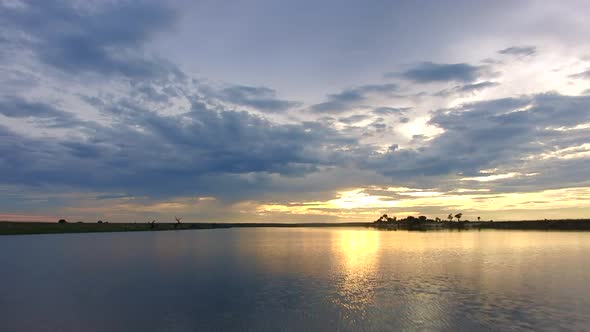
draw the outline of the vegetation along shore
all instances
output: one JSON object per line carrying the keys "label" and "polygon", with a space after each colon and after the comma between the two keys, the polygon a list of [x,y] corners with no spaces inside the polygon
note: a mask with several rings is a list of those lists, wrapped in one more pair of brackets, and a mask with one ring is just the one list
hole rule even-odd
{"label": "vegetation along shore", "polygon": [[169,222],[111,223],[99,221],[95,222],[68,222],[62,219],[58,222],[53,223],[47,222],[24,222],[0,221],[0,235],[39,234],[64,233],[113,232],[148,231],[162,231],[185,230],[230,228],[243,227],[367,227],[385,230],[417,230],[421,231],[451,229],[465,230],[470,229],[502,229],[525,230],[575,230],[590,231],[590,219],[541,220],[503,221],[494,222],[488,221],[477,222],[444,220],[438,219],[429,219],[425,217],[409,217],[402,219],[389,218],[385,215],[373,222],[325,223],[193,223]]}

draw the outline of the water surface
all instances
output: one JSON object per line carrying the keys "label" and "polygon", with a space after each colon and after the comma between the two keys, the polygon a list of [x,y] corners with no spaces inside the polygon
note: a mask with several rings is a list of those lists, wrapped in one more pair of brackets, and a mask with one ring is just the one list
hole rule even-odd
{"label": "water surface", "polygon": [[197,331],[220,330],[252,331],[303,330],[380,331],[393,330],[586,330],[590,324],[590,232],[487,231],[435,232],[383,231],[360,228],[255,228],[157,232],[0,236],[0,331]]}

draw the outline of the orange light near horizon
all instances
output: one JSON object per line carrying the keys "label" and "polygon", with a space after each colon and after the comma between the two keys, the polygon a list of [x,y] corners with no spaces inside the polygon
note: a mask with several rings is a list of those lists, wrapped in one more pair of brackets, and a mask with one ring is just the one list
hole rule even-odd
{"label": "orange light near horizon", "polygon": [[[395,215],[414,215],[418,213],[428,214],[420,210],[421,207],[430,208],[448,209],[452,211],[479,210],[481,213],[512,210],[541,210],[571,208],[584,208],[590,211],[590,187],[555,189],[538,192],[516,193],[494,193],[486,189],[459,189],[446,192],[438,192],[425,190],[421,191],[404,188],[398,192],[393,192],[402,198],[393,199],[387,196],[372,195],[364,191],[371,188],[360,188],[339,192],[339,197],[326,201],[302,202],[287,204],[264,204],[257,207],[257,212],[281,212],[293,214],[312,214],[336,216],[347,219],[361,216],[374,215],[387,211],[392,215],[398,209],[405,210]],[[407,212],[408,208],[417,212]],[[504,214],[504,218],[510,218],[508,215]],[[390,191],[386,188],[381,190]]]}
{"label": "orange light near horizon", "polygon": [[0,221],[4,221],[27,222],[55,222],[60,218],[55,216],[41,215],[37,215],[15,214],[0,214]]}

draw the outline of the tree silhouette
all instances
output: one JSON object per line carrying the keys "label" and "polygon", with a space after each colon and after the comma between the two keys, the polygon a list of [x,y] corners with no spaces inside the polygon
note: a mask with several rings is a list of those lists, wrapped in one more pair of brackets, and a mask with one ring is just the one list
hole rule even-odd
{"label": "tree silhouette", "polygon": [[461,217],[462,217],[462,213],[459,213],[455,215],[455,219],[456,217],[459,222]]}
{"label": "tree silhouette", "polygon": [[478,222],[479,222],[481,218],[478,216],[477,218]]}
{"label": "tree silhouette", "polygon": [[449,221],[452,221],[453,219],[453,215],[451,214],[449,214],[447,218],[448,218]]}
{"label": "tree silhouette", "polygon": [[395,216],[394,218],[387,217],[389,216],[386,214],[384,214],[375,221],[377,222],[392,222],[396,220]]}

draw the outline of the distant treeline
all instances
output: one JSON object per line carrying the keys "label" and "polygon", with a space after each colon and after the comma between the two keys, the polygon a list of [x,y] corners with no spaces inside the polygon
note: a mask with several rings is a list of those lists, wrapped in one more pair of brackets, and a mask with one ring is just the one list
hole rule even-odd
{"label": "distant treeline", "polygon": [[278,227],[284,228],[289,227],[365,227],[386,230],[417,230],[421,231],[432,230],[455,229],[502,229],[525,230],[590,230],[590,219],[562,220],[507,221],[494,222],[445,221],[438,219],[430,219],[426,217],[408,217],[399,220],[395,218],[383,219],[372,222],[328,223],[180,223],[154,223],[150,222],[132,223],[112,223],[104,222],[100,223],[94,222],[90,223],[78,222],[71,223],[65,222],[18,222],[0,221],[0,235],[39,234],[64,233],[109,232],[154,231],[193,230],[204,229],[243,228]]}
{"label": "distant treeline", "polygon": [[480,221],[481,217],[477,217],[478,221],[472,222],[468,220],[461,221],[462,212],[454,215],[449,214],[446,220],[438,218],[431,219],[426,216],[420,216],[418,217],[410,216],[400,219],[384,214],[372,223],[373,227],[387,229],[415,229],[419,230],[438,229],[493,229],[548,230],[590,230],[590,219],[537,220],[508,221],[496,222],[492,220],[486,221]]}

